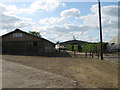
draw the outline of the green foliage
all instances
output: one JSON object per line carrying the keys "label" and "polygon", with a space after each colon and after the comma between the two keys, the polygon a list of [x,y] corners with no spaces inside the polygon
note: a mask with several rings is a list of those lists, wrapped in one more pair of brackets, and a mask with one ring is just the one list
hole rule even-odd
{"label": "green foliage", "polygon": [[72,45],[67,45],[67,50],[72,51]]}
{"label": "green foliage", "polygon": [[[103,53],[106,53],[108,51],[107,47],[108,45],[109,44],[104,42],[102,43],[103,49]],[[97,46],[98,50],[100,50],[100,41]]]}
{"label": "green foliage", "polygon": [[74,44],[76,45],[67,45],[67,50],[72,51],[81,51],[82,49],[80,45]]}
{"label": "green foliage", "polygon": [[93,43],[95,44],[91,44],[91,48],[90,48],[92,52],[96,53],[97,51],[97,44]]}
{"label": "green foliage", "polygon": [[90,44],[84,44],[82,48],[83,51],[90,51]]}
{"label": "green foliage", "polygon": [[[71,51],[75,50],[73,51],[79,51],[88,52],[99,53],[100,51],[100,43],[86,43],[88,44],[83,44],[82,48],[81,46],[76,44],[74,45],[67,45],[67,50]],[[103,52],[106,53],[107,49],[107,43],[103,43]]]}
{"label": "green foliage", "polygon": [[[84,44],[82,48],[83,51],[91,52],[98,53],[100,50],[100,43],[93,43],[89,44]],[[103,43],[102,46],[103,44],[103,52],[105,53],[107,50],[107,43]]]}
{"label": "green foliage", "polygon": [[78,51],[78,45],[72,45],[74,46],[74,50],[77,51]]}
{"label": "green foliage", "polygon": [[29,34],[31,34],[38,37],[41,37],[40,32],[33,31],[29,31]]}

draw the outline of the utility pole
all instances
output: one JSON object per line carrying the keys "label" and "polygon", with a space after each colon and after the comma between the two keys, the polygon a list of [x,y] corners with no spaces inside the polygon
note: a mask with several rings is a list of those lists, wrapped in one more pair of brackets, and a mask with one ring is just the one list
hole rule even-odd
{"label": "utility pole", "polygon": [[99,12],[99,18],[100,30],[100,52],[101,60],[103,60],[103,51],[102,38],[102,28],[101,15],[101,9],[100,0],[98,0],[98,4]]}
{"label": "utility pole", "polygon": [[73,36],[73,42],[74,42],[72,46],[73,54],[74,57],[76,57],[75,45],[74,47],[75,43],[76,45],[75,41],[76,43],[75,39],[76,41],[74,34]]}

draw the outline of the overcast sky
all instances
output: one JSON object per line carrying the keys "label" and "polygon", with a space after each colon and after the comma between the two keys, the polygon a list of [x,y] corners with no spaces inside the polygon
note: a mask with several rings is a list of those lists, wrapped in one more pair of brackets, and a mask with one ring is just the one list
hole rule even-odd
{"label": "overcast sky", "polygon": [[[61,41],[59,42],[70,40],[74,39],[73,38],[74,35],[76,39],[85,41],[98,42],[99,40],[99,31],[98,12],[98,6],[97,2],[62,2],[59,0],[36,0],[38,1],[30,2],[4,2],[0,3],[0,15],[2,18],[2,22],[0,22],[1,25],[2,23],[2,28],[0,31],[0,35],[6,34],[8,32],[12,31],[16,28],[18,28],[22,30],[27,32],[30,31],[37,31],[41,33],[42,37],[54,42]],[[116,2],[101,2],[102,10],[103,37],[103,41],[107,41],[111,40],[112,37],[118,34],[118,3]]]}

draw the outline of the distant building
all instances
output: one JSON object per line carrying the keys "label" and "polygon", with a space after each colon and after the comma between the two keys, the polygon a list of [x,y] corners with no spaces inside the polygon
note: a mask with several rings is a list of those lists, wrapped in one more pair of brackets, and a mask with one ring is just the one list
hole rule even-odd
{"label": "distant building", "polygon": [[13,54],[28,55],[43,55],[47,53],[51,53],[55,51],[55,44],[50,41],[46,39],[35,36],[26,32],[22,31],[18,29],[16,29],[16,30],[6,34],[2,36],[2,53],[5,54]]}
{"label": "distant building", "polygon": [[109,43],[109,48],[111,51],[120,50],[120,34],[117,35],[110,40]]}
{"label": "distant building", "polygon": [[64,49],[62,50],[66,50],[68,45],[78,45],[78,49],[79,47],[78,51],[82,51],[82,48],[83,44],[89,43],[89,42],[77,40],[75,38],[74,40],[64,41],[66,42],[61,42],[59,46],[61,50]]}
{"label": "distant building", "polygon": [[59,52],[62,50],[66,50],[66,48],[63,44],[62,46],[58,41],[55,46],[56,51]]}
{"label": "distant building", "polygon": [[82,45],[86,43],[90,43],[89,42],[77,40],[71,40],[69,41],[61,42],[60,45],[62,45],[66,47],[68,45],[74,45],[72,44]]}

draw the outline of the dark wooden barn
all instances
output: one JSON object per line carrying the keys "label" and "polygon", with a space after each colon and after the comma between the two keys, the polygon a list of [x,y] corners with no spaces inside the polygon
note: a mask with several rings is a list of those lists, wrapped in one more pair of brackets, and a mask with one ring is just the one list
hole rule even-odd
{"label": "dark wooden barn", "polygon": [[47,53],[51,53],[55,51],[55,44],[50,41],[43,38],[38,37],[23,31],[22,31],[18,29],[15,30],[2,36],[2,54],[11,54],[26,55],[43,55]]}

